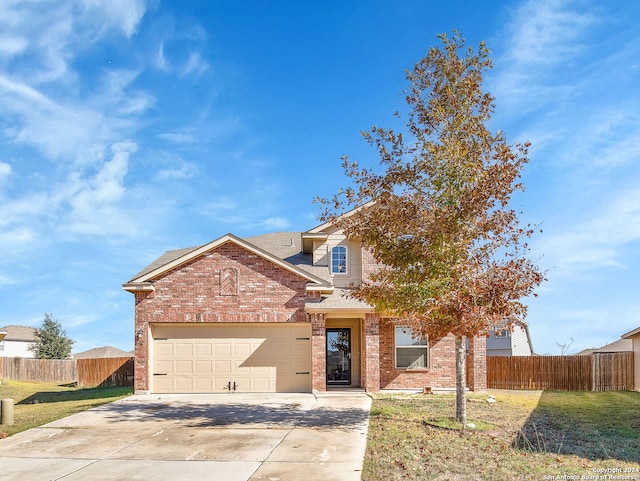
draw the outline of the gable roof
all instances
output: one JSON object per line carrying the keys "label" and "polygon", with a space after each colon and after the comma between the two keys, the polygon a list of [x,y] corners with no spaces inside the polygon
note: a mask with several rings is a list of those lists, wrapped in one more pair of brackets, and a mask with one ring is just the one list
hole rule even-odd
{"label": "gable roof", "polygon": [[639,327],[635,329],[622,335],[621,337],[625,339],[629,339],[634,336],[638,334],[640,334],[640,327]]}
{"label": "gable roof", "polygon": [[101,347],[95,348],[89,350],[74,354],[73,359],[101,358],[128,357],[132,356],[131,352],[127,352],[111,346],[105,346]]}
{"label": "gable roof", "polygon": [[615,341],[600,348],[593,350],[593,353],[603,353],[624,352],[633,351],[632,339],[620,339]]}
{"label": "gable roof", "polygon": [[[356,207],[342,214],[337,217],[349,217],[361,210],[366,209],[374,205],[377,202],[372,200],[366,203]],[[305,234],[313,234],[322,233],[334,225],[330,220],[313,228],[307,231]]]}
{"label": "gable roof", "polygon": [[303,252],[303,239],[304,233],[296,232],[280,232],[260,235],[246,238],[245,240],[256,246],[305,271],[321,279],[327,284],[331,283],[329,272],[326,266],[313,266],[313,255],[308,253]]}
{"label": "gable roof", "polygon": [[13,341],[32,342],[36,341],[35,333],[36,329],[30,326],[10,325],[5,327],[0,328],[0,331],[6,332],[6,336],[4,338],[5,341]]}
{"label": "gable roof", "polygon": [[135,275],[132,278],[129,282],[131,282],[135,279],[142,277],[148,273],[161,267],[183,256],[196,249],[201,246],[192,247],[167,251]]}
{"label": "gable roof", "polygon": [[[329,287],[329,283],[324,279],[291,263],[284,259],[248,241],[229,233],[211,242],[198,247],[168,251],[146,267],[123,285],[123,289],[133,291],[141,289],[152,289],[152,281],[165,273],[198,257],[226,243],[231,242],[271,262],[320,286]],[[288,246],[279,246],[283,253]],[[264,244],[269,244],[265,240]]]}

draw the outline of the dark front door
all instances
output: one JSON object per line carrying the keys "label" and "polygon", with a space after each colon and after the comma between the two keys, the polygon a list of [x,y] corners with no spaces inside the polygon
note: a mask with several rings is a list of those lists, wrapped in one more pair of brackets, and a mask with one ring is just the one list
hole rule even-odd
{"label": "dark front door", "polygon": [[351,329],[345,328],[339,329],[326,329],[326,348],[327,358],[326,362],[327,372],[327,385],[351,385]]}

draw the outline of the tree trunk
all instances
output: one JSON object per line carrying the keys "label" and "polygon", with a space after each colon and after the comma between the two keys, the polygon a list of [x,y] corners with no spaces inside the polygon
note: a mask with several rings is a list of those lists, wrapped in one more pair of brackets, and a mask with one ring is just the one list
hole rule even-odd
{"label": "tree trunk", "polygon": [[456,362],[456,418],[465,428],[467,423],[466,404],[465,390],[466,378],[465,362],[466,352],[464,338],[461,336],[456,336],[455,340]]}

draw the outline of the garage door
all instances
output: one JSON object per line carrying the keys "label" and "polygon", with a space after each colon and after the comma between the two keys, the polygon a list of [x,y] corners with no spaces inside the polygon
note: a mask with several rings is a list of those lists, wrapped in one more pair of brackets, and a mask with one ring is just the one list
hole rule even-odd
{"label": "garage door", "polygon": [[247,324],[197,325],[152,325],[153,343],[153,370],[152,391],[158,393],[193,393],[226,392],[230,389],[239,392],[311,392],[311,357],[310,324],[285,324],[281,325]]}

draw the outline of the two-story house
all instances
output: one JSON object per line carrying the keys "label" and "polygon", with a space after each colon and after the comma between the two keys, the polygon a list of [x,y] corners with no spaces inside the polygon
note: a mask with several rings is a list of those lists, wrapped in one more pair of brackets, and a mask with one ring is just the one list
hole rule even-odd
{"label": "two-story house", "polygon": [[529,331],[528,324],[515,324],[509,329],[501,328],[492,330],[487,337],[486,348],[487,356],[529,356],[534,355],[533,348]]}
{"label": "two-story house", "polygon": [[33,358],[36,356],[30,348],[36,343],[35,328],[28,326],[14,325],[10,325],[5,327],[0,328],[0,357],[10,357]]}
{"label": "two-story house", "polygon": [[[360,283],[376,265],[372,257],[357,241],[347,239],[333,224],[324,224],[305,232],[273,233],[244,239],[228,234],[202,246],[166,252],[122,286],[135,295],[135,390],[140,393],[197,392],[308,392],[349,387],[375,391],[383,389],[453,389],[455,385],[454,337],[450,335],[440,339],[416,339],[410,331],[364,303],[349,297],[349,287]],[[485,336],[469,340],[468,385],[471,389],[484,389],[486,385]]]}

